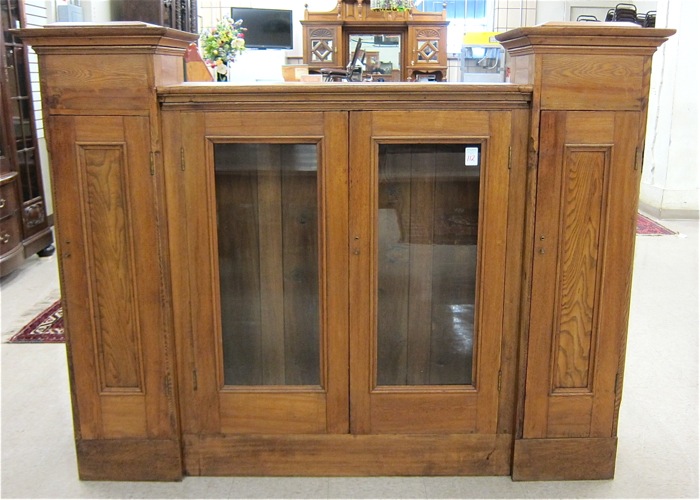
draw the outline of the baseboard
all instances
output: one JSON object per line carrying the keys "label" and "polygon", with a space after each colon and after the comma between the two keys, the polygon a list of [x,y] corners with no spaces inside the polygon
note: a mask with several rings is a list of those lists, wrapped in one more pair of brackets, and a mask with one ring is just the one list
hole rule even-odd
{"label": "baseboard", "polygon": [[587,480],[610,479],[614,478],[617,438],[554,438],[552,439],[521,439],[515,441],[512,478],[516,481],[564,480]]}
{"label": "baseboard", "polygon": [[186,475],[217,476],[419,476],[509,475],[512,435],[478,435],[474,434],[452,435],[380,435],[323,434],[319,435],[268,435],[212,436],[188,435],[183,436]]}
{"label": "baseboard", "polygon": [[112,439],[108,440],[78,440],[76,444],[80,480],[144,481],[176,481],[181,480],[183,476],[180,445],[179,441],[147,439]]}
{"label": "baseboard", "polygon": [[664,209],[646,203],[640,200],[639,205],[639,209],[642,213],[647,214],[659,220],[696,220],[700,218],[700,210],[676,209]]}

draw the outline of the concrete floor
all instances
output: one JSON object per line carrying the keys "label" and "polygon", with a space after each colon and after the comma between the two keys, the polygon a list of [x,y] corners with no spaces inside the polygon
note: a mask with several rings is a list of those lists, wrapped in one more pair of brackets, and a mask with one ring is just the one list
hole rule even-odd
{"label": "concrete floor", "polygon": [[55,257],[44,259],[33,258],[22,270],[0,280],[2,331],[2,462],[2,498],[574,498],[698,498],[698,221],[668,221],[664,224],[682,234],[675,236],[639,236],[637,242],[625,385],[620,417],[616,479],[607,481],[513,483],[509,478],[416,477],[402,478],[189,478],[177,483],[80,482],[77,477],[64,344],[6,344],[7,338],[59,296]]}

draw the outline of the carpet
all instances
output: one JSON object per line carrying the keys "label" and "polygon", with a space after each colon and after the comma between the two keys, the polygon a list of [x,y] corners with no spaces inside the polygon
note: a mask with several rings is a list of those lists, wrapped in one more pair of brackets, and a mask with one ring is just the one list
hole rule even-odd
{"label": "carpet", "polygon": [[637,235],[674,235],[678,233],[669,229],[656,222],[645,216],[638,214],[636,227],[636,231]]}
{"label": "carpet", "polygon": [[8,343],[61,343],[65,342],[62,308],[60,299],[53,304],[41,313],[9,339]]}

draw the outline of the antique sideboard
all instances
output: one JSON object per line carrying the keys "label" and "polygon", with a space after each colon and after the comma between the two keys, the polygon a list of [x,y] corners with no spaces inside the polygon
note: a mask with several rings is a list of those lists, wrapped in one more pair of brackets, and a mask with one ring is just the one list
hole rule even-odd
{"label": "antique sideboard", "polygon": [[344,70],[351,61],[357,43],[362,40],[362,57],[357,61],[364,64],[365,76],[370,76],[376,81],[415,81],[421,78],[430,78],[440,81],[447,79],[447,13],[445,2],[440,12],[422,12],[416,9],[397,12],[376,11],[371,9],[369,0],[338,0],[334,10],[327,12],[310,12],[306,8],[302,22],[303,46],[303,61],[311,71],[325,69]]}
{"label": "antique sideboard", "polygon": [[517,480],[612,478],[614,473],[629,308],[636,218],[652,54],[675,31],[602,23],[551,24],[514,30],[497,36],[510,54],[511,83],[483,85],[438,83],[370,83],[245,85],[184,83],[182,54],[195,35],[136,22],[99,26],[56,26],[18,32],[38,53],[48,136],[79,473],[82,479],[176,480],[185,475],[510,475]]}

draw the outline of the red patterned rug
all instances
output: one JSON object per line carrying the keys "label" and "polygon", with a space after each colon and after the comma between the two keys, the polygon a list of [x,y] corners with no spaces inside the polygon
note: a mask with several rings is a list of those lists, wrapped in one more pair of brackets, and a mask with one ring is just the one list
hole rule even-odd
{"label": "red patterned rug", "polygon": [[61,343],[65,342],[64,331],[64,326],[61,302],[62,301],[58,300],[35,318],[31,322],[25,326],[16,334],[10,338],[9,343]]}
{"label": "red patterned rug", "polygon": [[636,231],[638,235],[673,235],[677,233],[661,225],[647,217],[640,214],[638,214],[637,220]]}

